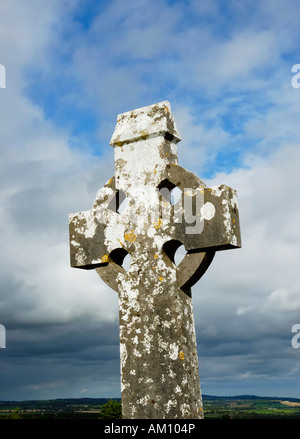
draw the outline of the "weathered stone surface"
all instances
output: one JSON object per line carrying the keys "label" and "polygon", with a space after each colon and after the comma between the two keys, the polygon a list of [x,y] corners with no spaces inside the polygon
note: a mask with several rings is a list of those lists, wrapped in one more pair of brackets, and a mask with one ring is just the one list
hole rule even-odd
{"label": "weathered stone surface", "polygon": [[[118,122],[111,141],[115,154],[115,174],[98,193],[92,210],[70,215],[70,238],[71,266],[86,269],[95,268],[100,277],[119,294],[120,351],[123,418],[202,418],[203,414],[198,367],[198,360],[191,293],[191,287],[199,280],[211,263],[216,251],[241,247],[241,242],[236,191],[224,185],[208,188],[198,177],[178,165],[177,144],[180,138],[168,101],[119,115]],[[177,267],[174,262],[175,251],[182,243],[187,251],[187,255]],[[177,203],[172,203],[172,190],[176,187],[182,190],[182,195]],[[123,259],[128,254],[132,258],[128,272],[122,266]],[[126,198],[127,205],[123,213],[118,213],[121,198]]]}
{"label": "weathered stone surface", "polygon": [[172,114],[169,102],[165,101],[157,104],[124,113],[118,116],[117,124],[110,143],[113,146],[122,146],[123,144],[145,139],[151,136],[167,136],[169,140],[173,139],[176,143],[181,140],[177,127]]}

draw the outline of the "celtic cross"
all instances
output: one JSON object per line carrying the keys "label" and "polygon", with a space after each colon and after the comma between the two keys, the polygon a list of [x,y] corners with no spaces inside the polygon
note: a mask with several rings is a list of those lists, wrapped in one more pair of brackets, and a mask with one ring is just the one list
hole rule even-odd
{"label": "celtic cross", "polygon": [[[196,176],[178,165],[177,147],[180,137],[168,101],[120,114],[111,141],[115,157],[115,174],[99,191],[91,210],[70,215],[69,222],[71,266],[84,269],[95,269],[104,282],[117,292],[119,297],[119,314],[122,414],[126,419],[183,418],[203,418],[203,411],[198,368],[198,359],[191,293],[191,288],[205,272],[211,263],[216,251],[241,247],[239,220],[236,191],[225,185],[209,188]],[[179,264],[175,264],[175,254],[180,245],[185,247],[186,255]],[[127,270],[123,261],[128,254],[131,260],[130,266]],[[172,196],[177,188],[177,202]],[[126,201],[126,207],[121,209]]]}

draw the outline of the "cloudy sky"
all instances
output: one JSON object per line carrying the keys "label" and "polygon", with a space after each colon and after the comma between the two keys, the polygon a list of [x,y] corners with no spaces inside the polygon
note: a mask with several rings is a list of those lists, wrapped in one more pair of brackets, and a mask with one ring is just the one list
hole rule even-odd
{"label": "cloudy sky", "polygon": [[226,184],[238,190],[243,249],[218,253],[209,269],[193,290],[202,393],[216,395],[254,394],[263,396],[300,397],[300,350],[292,347],[292,326],[300,323],[299,233],[300,147],[300,89],[292,86],[293,65],[300,63],[300,9],[298,0],[126,0],[47,0],[2,0],[0,4],[0,63],[6,68],[6,88],[0,88],[0,202],[1,243],[0,250],[0,323],[6,327],[6,348],[0,349],[0,400],[76,397],[120,397],[120,390],[117,294],[105,285],[95,272],[73,269],[69,267],[68,213],[91,209],[97,191],[114,173],[113,150],[109,143],[119,113],[165,100],[169,101],[182,138],[179,148],[179,164],[195,173],[209,185]]}

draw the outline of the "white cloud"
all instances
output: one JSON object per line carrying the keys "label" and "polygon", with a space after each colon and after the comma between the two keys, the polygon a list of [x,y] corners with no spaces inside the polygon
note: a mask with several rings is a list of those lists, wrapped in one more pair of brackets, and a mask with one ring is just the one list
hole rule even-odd
{"label": "white cloud", "polygon": [[[284,144],[264,158],[249,158],[247,168],[235,171],[230,174],[223,173],[215,176],[213,180],[207,181],[210,185],[224,183],[238,190],[242,238],[242,249],[220,252],[216,256],[205,275],[193,289],[193,297],[198,338],[200,361],[200,374],[204,381],[204,393],[217,376],[224,377],[235,388],[234,382],[239,379],[244,386],[256,386],[255,382],[263,386],[270,386],[268,393],[276,392],[271,389],[272,377],[281,377],[289,387],[288,381],[297,378],[295,373],[286,374],[288,369],[292,368],[295,361],[291,341],[291,326],[299,321],[299,237],[300,208],[297,202],[298,198],[300,155],[300,147]],[[219,373],[215,368],[215,362],[219,363]],[[214,332],[206,331],[209,327],[215,328]],[[291,384],[289,392],[293,393]],[[284,351],[284,362],[281,358]],[[254,359],[249,364],[249,358]]]}
{"label": "white cloud", "polygon": [[270,312],[279,313],[283,312],[285,313],[291,311],[294,313],[299,313],[300,309],[300,285],[296,284],[293,289],[288,290],[287,288],[278,288],[271,292],[266,299],[264,306],[265,312]]}
{"label": "white cloud", "polygon": [[[2,204],[1,223],[5,236],[0,257],[2,266],[10,285],[15,286],[15,295],[11,297],[9,290],[1,289],[1,300],[5,303],[4,314],[9,321],[14,321],[21,325],[27,323],[46,325],[72,321],[84,314],[96,319],[113,321],[117,316],[116,301],[98,277],[87,272],[75,273],[70,269],[68,242],[68,213],[91,208],[99,186],[113,173],[113,166],[109,167],[102,161],[88,154],[86,150],[72,149],[72,143],[67,129],[57,129],[51,121],[45,119],[42,109],[25,97],[22,92],[24,81],[21,73],[23,68],[29,68],[30,62],[46,62],[45,57],[39,57],[50,43],[53,33],[53,26],[59,24],[59,16],[64,13],[68,3],[53,2],[45,7],[38,2],[32,1],[28,5],[13,0],[9,6],[2,4],[3,38],[2,47],[8,67],[8,85],[1,97],[1,128],[0,133],[2,152],[2,158],[0,168],[1,186],[0,195]],[[10,51],[11,47],[15,47],[13,57]]]}
{"label": "white cloud", "polygon": [[201,115],[199,120],[195,115],[191,114],[191,109],[185,106],[177,106],[173,109],[173,105],[172,110],[182,139],[178,146],[178,155],[180,164],[191,170],[205,170],[205,166],[211,161],[215,160],[218,153],[226,148],[230,143],[232,137],[229,133],[224,131],[221,126],[215,126],[211,128],[206,128],[207,116],[205,113]]}
{"label": "white cloud", "polygon": [[236,311],[236,315],[241,316],[248,312],[252,310],[253,308],[252,306],[248,306],[244,307],[243,306],[239,306]]}

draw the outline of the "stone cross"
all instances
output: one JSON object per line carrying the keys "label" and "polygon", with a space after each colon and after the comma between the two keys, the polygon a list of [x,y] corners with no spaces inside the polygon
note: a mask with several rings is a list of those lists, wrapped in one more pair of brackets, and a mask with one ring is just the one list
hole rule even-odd
{"label": "stone cross", "polygon": [[[169,102],[165,101],[160,103],[121,114],[111,140],[115,157],[115,174],[99,191],[91,210],[70,215],[69,229],[71,266],[84,269],[95,269],[99,275],[119,295],[119,314],[122,414],[125,419],[175,419],[192,419],[203,418],[203,411],[199,377],[197,349],[191,292],[191,287],[199,280],[211,263],[216,251],[241,247],[239,220],[236,191],[225,185],[209,188],[196,176],[178,165],[177,148],[180,136],[172,115]],[[175,265],[175,253],[182,244],[187,252],[180,264]],[[122,266],[124,259],[129,253],[131,260],[129,270]],[[175,187],[180,195],[177,203],[172,196]],[[125,209],[121,209],[122,200],[127,202]]]}

